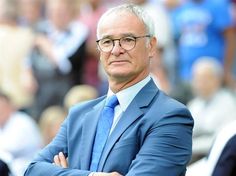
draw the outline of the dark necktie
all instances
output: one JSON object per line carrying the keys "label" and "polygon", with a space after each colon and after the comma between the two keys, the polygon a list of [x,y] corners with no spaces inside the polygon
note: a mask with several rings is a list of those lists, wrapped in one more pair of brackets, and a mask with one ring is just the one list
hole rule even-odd
{"label": "dark necktie", "polygon": [[111,127],[113,122],[114,114],[114,110],[115,106],[119,104],[117,97],[114,95],[110,97],[109,96],[108,100],[105,105],[103,110],[102,111],[100,118],[98,122],[95,139],[94,141],[92,155],[90,167],[90,171],[97,171],[99,162],[105,145],[110,132]]}

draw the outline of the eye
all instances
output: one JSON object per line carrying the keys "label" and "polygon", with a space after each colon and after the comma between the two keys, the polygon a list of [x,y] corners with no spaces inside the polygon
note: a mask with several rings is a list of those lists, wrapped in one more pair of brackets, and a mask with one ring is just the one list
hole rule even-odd
{"label": "eye", "polygon": [[104,46],[108,46],[113,44],[111,43],[113,43],[111,39],[109,39],[105,38],[105,39],[100,40],[100,44]]}
{"label": "eye", "polygon": [[135,38],[133,37],[124,37],[123,39],[122,37],[122,42],[129,43],[131,43],[135,41]]}

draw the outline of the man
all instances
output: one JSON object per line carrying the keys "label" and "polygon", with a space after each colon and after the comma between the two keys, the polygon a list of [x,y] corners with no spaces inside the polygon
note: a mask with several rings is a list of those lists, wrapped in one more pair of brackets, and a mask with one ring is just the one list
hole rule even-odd
{"label": "man", "polygon": [[[26,57],[32,46],[34,39],[33,33],[28,28],[20,27],[17,23],[19,9],[18,8],[18,0],[0,0],[0,60],[0,89],[6,93],[7,93],[11,100],[17,108],[22,109],[28,109],[32,103],[33,99],[33,92],[31,88],[26,88],[27,80],[26,76],[23,71],[22,66],[24,62],[24,58]],[[14,47],[14,52],[11,51]]]}
{"label": "man", "polygon": [[87,27],[80,22],[75,20],[75,0],[48,0],[46,4],[46,20],[41,24],[37,30],[38,32],[35,39],[34,46],[26,60],[25,69],[26,73],[31,76],[32,84],[36,85],[35,94],[35,100],[31,109],[31,115],[38,121],[41,114],[44,109],[52,105],[62,105],[64,97],[68,90],[75,85],[82,83],[82,73],[84,62],[85,41],[87,37]]}
{"label": "man", "polygon": [[180,77],[184,82],[188,82],[192,80],[191,73],[192,67],[194,62],[200,57],[207,56],[216,58],[220,62],[224,68],[224,78],[228,86],[232,86],[233,80],[231,70],[232,64],[234,60],[235,46],[235,36],[233,20],[230,10],[231,9],[229,1],[220,0],[216,1],[208,0],[188,0],[177,8],[175,14],[174,19],[176,34],[179,35],[178,39],[179,65],[179,71]]}
{"label": "man", "polygon": [[[226,124],[230,123],[236,119],[236,101],[235,97],[233,93],[227,89],[223,88],[223,68],[221,64],[215,60],[217,59],[210,57],[200,57],[193,65],[193,73],[192,88],[194,93],[194,97],[187,105],[194,119],[195,123],[193,133],[193,147],[192,162],[208,154],[212,146],[213,141],[215,140],[215,136]],[[226,107],[228,108],[222,108],[222,104]]]}
{"label": "man", "polygon": [[[101,18],[98,24],[97,35],[98,39],[97,43],[100,51],[100,59],[105,70],[108,76],[109,86],[108,95],[97,99],[76,105],[70,111],[58,134],[54,139],[35,159],[28,168],[25,174],[27,176],[32,175],[37,176],[42,175],[99,176],[113,176],[128,175],[157,176],[155,175],[166,176],[177,175],[181,176],[185,175],[186,166],[191,156],[193,120],[189,112],[183,105],[168,97],[156,87],[149,75],[149,64],[156,48],[156,39],[153,34],[153,25],[149,18],[139,7],[131,5],[121,5],[106,12]],[[105,146],[99,147],[103,142],[105,137],[101,137],[101,133],[107,133],[106,129],[109,119],[103,125],[101,130],[101,122],[105,117],[107,107],[104,108],[104,104],[114,95],[118,98],[119,104],[115,106],[113,123],[107,140]]]}

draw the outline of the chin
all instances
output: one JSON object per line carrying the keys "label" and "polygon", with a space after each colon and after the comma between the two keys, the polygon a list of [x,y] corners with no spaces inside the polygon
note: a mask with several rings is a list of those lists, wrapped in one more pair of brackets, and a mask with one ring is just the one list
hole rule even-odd
{"label": "chin", "polygon": [[129,70],[125,70],[121,68],[114,68],[110,70],[108,70],[108,74],[112,76],[126,76],[131,74],[131,71]]}
{"label": "chin", "polygon": [[109,73],[110,77],[117,79],[127,79],[128,78],[130,74],[119,72],[115,72],[114,74],[114,72],[110,74]]}

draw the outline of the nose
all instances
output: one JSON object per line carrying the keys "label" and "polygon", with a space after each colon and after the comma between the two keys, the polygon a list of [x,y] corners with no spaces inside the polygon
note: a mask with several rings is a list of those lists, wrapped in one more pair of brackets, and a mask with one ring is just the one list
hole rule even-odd
{"label": "nose", "polygon": [[120,42],[119,40],[114,40],[114,44],[113,48],[111,52],[113,55],[118,55],[125,52],[125,50],[121,47]]}

